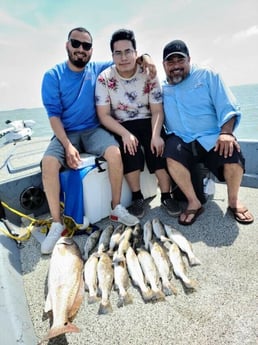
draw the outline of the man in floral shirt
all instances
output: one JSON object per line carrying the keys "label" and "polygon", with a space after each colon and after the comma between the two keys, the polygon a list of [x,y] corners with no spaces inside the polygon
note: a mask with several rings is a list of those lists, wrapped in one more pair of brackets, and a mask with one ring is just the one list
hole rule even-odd
{"label": "man in floral shirt", "polygon": [[164,147],[163,132],[163,123],[164,117],[162,103],[162,98],[160,84],[157,78],[151,79],[136,62],[137,56],[136,43],[133,31],[122,29],[113,33],[110,44],[114,65],[106,69],[99,75],[96,85],[96,99],[97,113],[102,124],[109,130],[113,132],[119,142],[123,160],[125,177],[132,192],[132,205],[130,209],[131,213],[140,218],[144,216],[144,197],[141,191],[140,182],[140,173],[144,168],[144,164],[145,160],[150,173],[155,173],[158,181],[161,192],[161,203],[170,215],[177,216],[180,212],[178,203],[172,199],[170,177],[166,170],[166,162],[162,156]]}

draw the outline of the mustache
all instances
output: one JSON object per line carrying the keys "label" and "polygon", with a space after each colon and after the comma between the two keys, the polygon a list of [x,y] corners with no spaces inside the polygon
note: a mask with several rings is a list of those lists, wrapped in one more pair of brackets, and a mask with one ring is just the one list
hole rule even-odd
{"label": "mustache", "polygon": [[170,71],[170,73],[177,72],[182,72],[185,70],[182,68],[172,68]]}

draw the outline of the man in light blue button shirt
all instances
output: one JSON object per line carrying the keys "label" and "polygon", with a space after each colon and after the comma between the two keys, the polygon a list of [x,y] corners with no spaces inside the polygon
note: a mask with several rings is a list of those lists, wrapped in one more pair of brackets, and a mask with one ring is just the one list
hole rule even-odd
{"label": "man in light blue button shirt", "polygon": [[223,82],[220,76],[212,70],[199,67],[190,63],[190,56],[188,48],[182,40],[175,40],[168,43],[163,49],[163,65],[166,75],[166,81],[163,86],[163,97],[165,116],[165,128],[168,136],[165,147],[164,156],[167,160],[168,169],[170,174],[187,199],[188,204],[186,210],[180,214],[178,222],[183,225],[191,225],[204,210],[202,205],[195,192],[191,179],[191,170],[194,165],[201,162],[221,181],[225,181],[228,188],[228,208],[238,222],[246,224],[253,222],[253,216],[248,210],[238,199],[238,193],[245,166],[245,161],[233,132],[240,122],[241,114],[233,95]]}

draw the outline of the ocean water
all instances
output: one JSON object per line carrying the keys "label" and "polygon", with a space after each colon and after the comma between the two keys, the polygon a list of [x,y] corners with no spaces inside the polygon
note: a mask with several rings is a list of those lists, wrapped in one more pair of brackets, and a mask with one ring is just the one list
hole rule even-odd
{"label": "ocean water", "polygon": [[[235,133],[239,139],[258,139],[258,84],[248,84],[250,85],[232,86],[231,89],[237,100],[240,105],[243,116],[240,124]],[[0,111],[0,131],[8,127],[7,126],[4,121],[9,120],[13,121],[16,120],[34,120],[36,123],[33,129],[33,135],[38,136],[47,136],[51,137],[52,133],[46,113],[44,108],[32,108],[28,109],[18,109],[7,111]],[[3,137],[1,140],[4,141]]]}

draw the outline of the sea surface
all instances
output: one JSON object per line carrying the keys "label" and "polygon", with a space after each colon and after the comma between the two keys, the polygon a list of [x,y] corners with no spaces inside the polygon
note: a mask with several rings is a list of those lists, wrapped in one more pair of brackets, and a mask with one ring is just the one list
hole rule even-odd
{"label": "sea surface", "polygon": [[[248,85],[234,86],[230,87],[237,100],[240,105],[243,116],[240,124],[235,133],[239,139],[258,139],[258,84],[250,84]],[[46,113],[44,108],[32,108],[28,109],[18,109],[6,111],[0,111],[0,131],[8,127],[5,123],[6,120],[34,120],[36,123],[33,129],[33,135],[38,136],[47,136],[51,137],[52,133]],[[1,140],[4,141],[3,137]]]}

